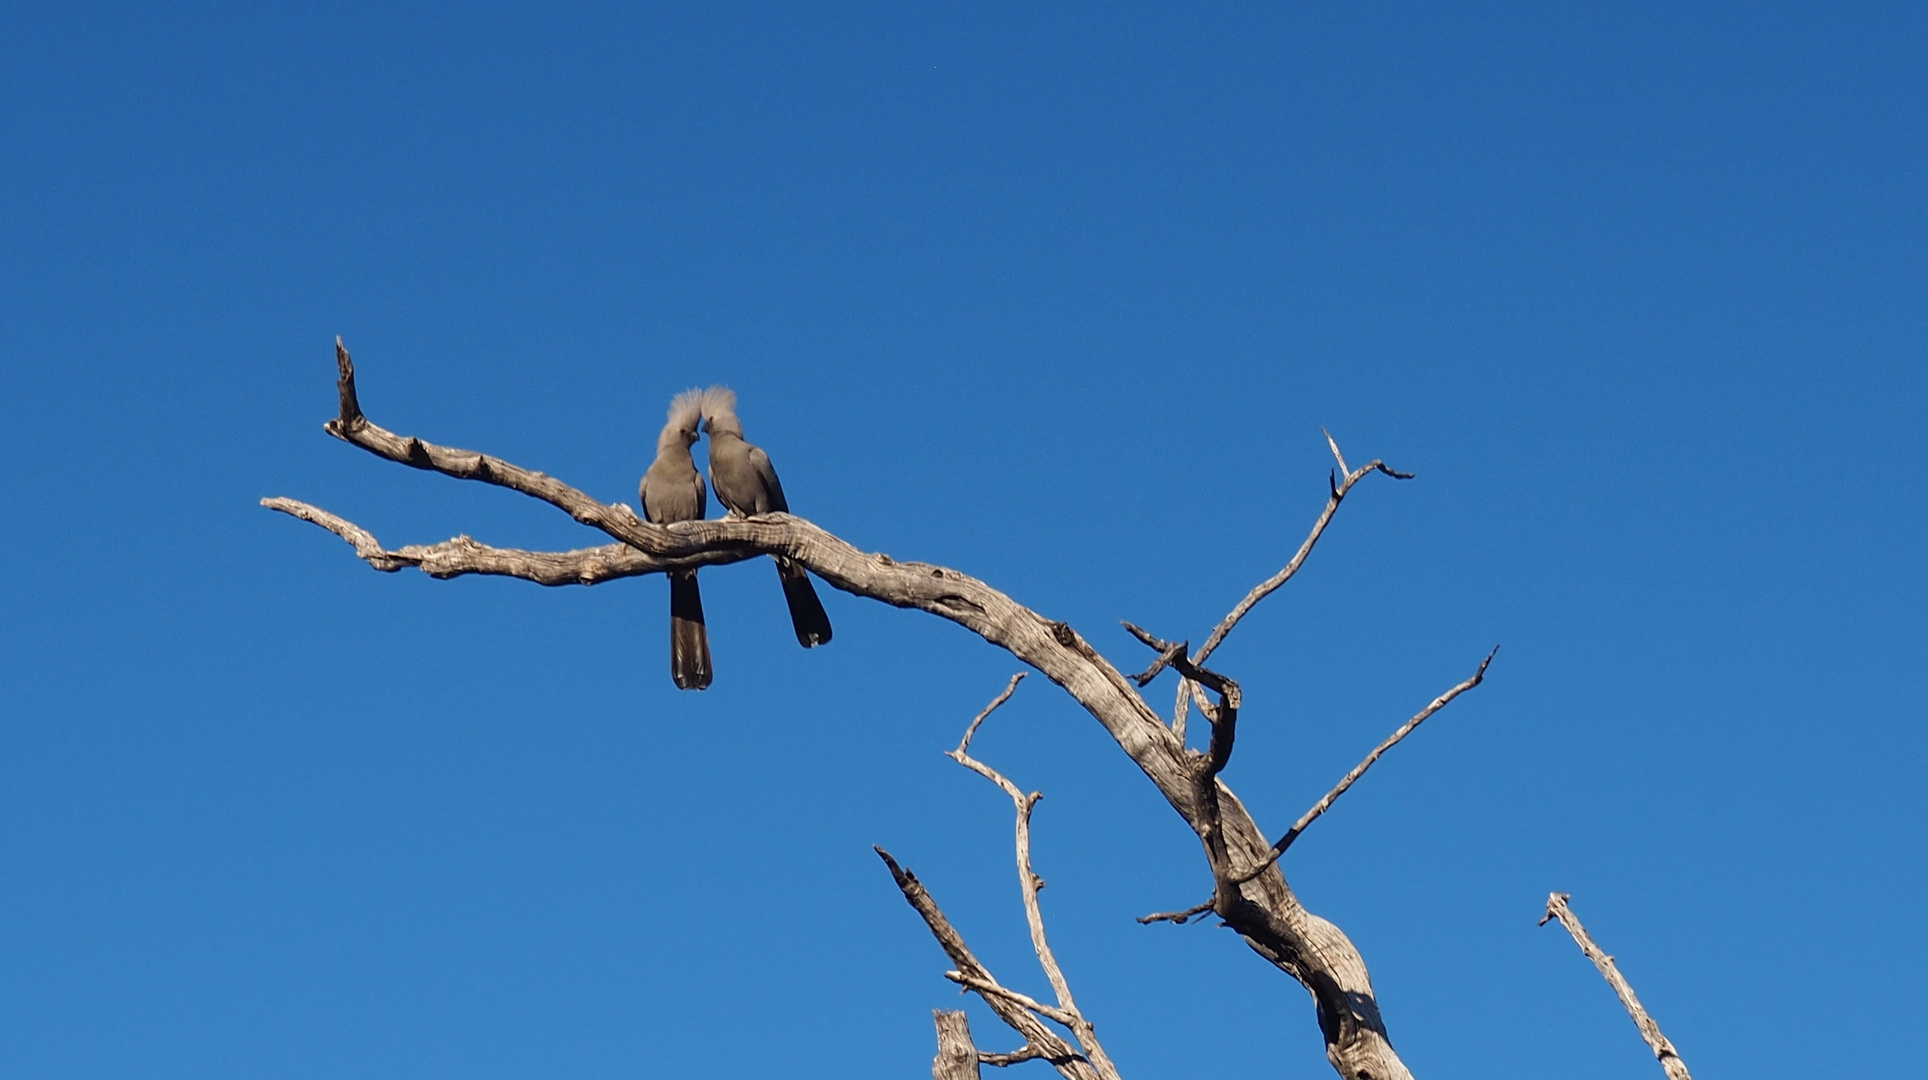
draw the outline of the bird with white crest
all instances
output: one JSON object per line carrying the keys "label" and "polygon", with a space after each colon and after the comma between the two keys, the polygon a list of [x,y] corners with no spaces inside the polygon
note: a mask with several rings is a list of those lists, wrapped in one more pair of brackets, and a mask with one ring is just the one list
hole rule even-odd
{"label": "bird with white crest", "polygon": [[[734,515],[749,517],[772,512],[789,512],[787,501],[766,451],[744,440],[742,425],[736,413],[736,394],[726,387],[712,386],[701,394],[702,424],[709,437],[709,480],[720,502]],[[803,565],[780,555],[775,557],[783,590],[798,642],[807,648],[828,642],[833,634],[829,619]]]}
{"label": "bird with white crest", "polygon": [[[638,490],[645,518],[652,523],[663,524],[704,519],[707,507],[705,483],[694,462],[691,448],[698,437],[704,392],[693,388],[676,395],[670,406],[667,421],[658,438],[656,457],[643,476]],[[671,672],[677,688],[700,691],[711,684],[713,673],[707,632],[695,570],[669,571]]]}

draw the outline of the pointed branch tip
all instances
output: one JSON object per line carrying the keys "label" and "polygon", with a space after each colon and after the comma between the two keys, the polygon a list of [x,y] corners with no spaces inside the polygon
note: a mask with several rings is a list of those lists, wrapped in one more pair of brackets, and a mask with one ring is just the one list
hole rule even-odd
{"label": "pointed branch tip", "polygon": [[1348,466],[1334,438],[1328,430],[1322,427],[1321,430],[1336,461],[1340,471],[1349,475],[1351,471]]}
{"label": "pointed branch tip", "polygon": [[352,359],[341,338],[338,334],[335,341],[338,366],[339,423],[344,431],[352,431],[366,422],[358,402]]}
{"label": "pointed branch tip", "polygon": [[1026,676],[1026,672],[1020,672],[1013,675],[1004,690],[985,707],[971,722],[956,749],[946,754],[962,763],[968,752],[969,745],[978,729],[985,720],[1012,697],[1019,684]]}

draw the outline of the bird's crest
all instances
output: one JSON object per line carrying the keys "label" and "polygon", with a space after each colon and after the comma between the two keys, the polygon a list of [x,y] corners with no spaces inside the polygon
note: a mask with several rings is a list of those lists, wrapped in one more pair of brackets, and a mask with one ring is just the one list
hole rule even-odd
{"label": "bird's crest", "polygon": [[717,385],[704,390],[701,395],[701,411],[711,433],[720,430],[741,436],[742,428],[735,411],[736,395],[729,387]]}
{"label": "bird's crest", "polygon": [[671,402],[667,416],[667,428],[678,431],[694,431],[703,413],[707,392],[697,388],[690,388],[676,395]]}

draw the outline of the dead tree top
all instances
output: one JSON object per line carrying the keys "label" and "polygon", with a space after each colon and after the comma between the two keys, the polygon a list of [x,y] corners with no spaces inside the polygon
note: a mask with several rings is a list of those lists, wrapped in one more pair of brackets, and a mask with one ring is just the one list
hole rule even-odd
{"label": "dead tree top", "polygon": [[[476,574],[514,577],[550,586],[579,585],[777,555],[796,561],[840,591],[946,618],[998,646],[1061,687],[1098,721],[1201,839],[1211,876],[1212,898],[1189,912],[1164,916],[1178,921],[1212,911],[1253,949],[1306,987],[1314,999],[1329,1061],[1346,1080],[1399,1080],[1410,1075],[1386,1035],[1365,963],[1341,929],[1303,908],[1278,866],[1278,855],[1388,748],[1484,676],[1490,654],[1472,677],[1452,688],[1398,730],[1276,843],[1269,841],[1221,776],[1232,760],[1241,696],[1237,682],[1203,664],[1254,606],[1296,574],[1353,487],[1371,473],[1409,479],[1376,459],[1351,469],[1328,433],[1335,462],[1326,504],[1302,545],[1283,569],[1255,587],[1231,609],[1197,652],[1131,628],[1157,655],[1150,669],[1129,678],[1066,623],[1037,613],[975,577],[945,567],[866,552],[806,520],[786,514],[657,525],[644,521],[630,506],[602,502],[555,478],[479,452],[443,446],[380,428],[362,413],[350,354],[337,340],[339,414],[324,426],[334,437],[398,464],[513,490],[550,504],[613,542],[570,551],[539,552],[491,547],[464,536],[436,544],[385,549],[369,531],[324,510],[290,498],[263,498],[262,505],[318,525],[345,539],[372,568],[389,573],[412,566],[440,579]],[[1164,720],[1138,692],[1168,667],[1180,678],[1174,716]],[[1213,730],[1204,752],[1186,746],[1186,715],[1195,700]],[[1071,1012],[1027,1000],[1019,1010],[1029,1016]],[[909,898],[915,879],[892,865]],[[1055,1057],[1062,1042],[1040,1056]]]}

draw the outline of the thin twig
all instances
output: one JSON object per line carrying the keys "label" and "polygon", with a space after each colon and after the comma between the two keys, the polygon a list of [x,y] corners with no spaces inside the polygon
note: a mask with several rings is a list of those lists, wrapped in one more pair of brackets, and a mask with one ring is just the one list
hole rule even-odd
{"label": "thin twig", "polygon": [[1321,432],[1325,437],[1338,466],[1338,470],[1342,474],[1350,475],[1350,470],[1334,438],[1328,429],[1322,427]]}
{"label": "thin twig", "polygon": [[993,702],[972,721],[957,749],[947,753],[953,760],[991,781],[1012,800],[1015,810],[1015,860],[1026,917],[1035,954],[1057,998],[1057,1014],[1041,1013],[1069,1026],[1094,1067],[1105,1077],[1116,1077],[1118,1073],[1095,1036],[1093,1025],[1079,1011],[1069,984],[1049,944],[1038,895],[1045,882],[1033,869],[1031,856],[1030,819],[1042,792],[1026,793],[996,769],[968,754],[968,745],[983,720],[1010,697],[1022,676],[1017,674]]}
{"label": "thin twig", "polygon": [[1013,675],[1005,689],[977,715],[968,727],[957,749],[948,755],[963,760],[958,756],[967,754],[969,745],[980,725],[995,711],[1009,700],[1027,673],[1020,672]]}
{"label": "thin twig", "polygon": [[1642,1036],[1671,1080],[1691,1080],[1689,1072],[1676,1050],[1641,1004],[1630,984],[1619,971],[1614,959],[1598,947],[1569,906],[1569,894],[1554,892],[1549,895],[1546,912],[1538,924],[1543,926],[1550,920],[1557,918],[1604,977],[1634,1021]]}
{"label": "thin twig", "polygon": [[[1400,480],[1412,479],[1415,474],[1398,472],[1376,459],[1355,470],[1346,470],[1344,458],[1330,432],[1324,432],[1344,480],[1333,478],[1329,484],[1329,499],[1304,541],[1285,567],[1253,588],[1214,629],[1204,644],[1192,658],[1195,663],[1203,664],[1252,608],[1295,576],[1333,518],[1340,504],[1354,485],[1367,475],[1376,471]],[[1183,728],[1183,715],[1188,711],[1190,694],[1181,682],[1174,707],[1174,730]]]}
{"label": "thin twig", "polygon": [[996,1067],[1005,1067],[1031,1060],[1044,1059],[1045,1054],[1029,1044],[1015,1051],[1004,1053],[978,1052],[978,1062]]}
{"label": "thin twig", "polygon": [[1354,485],[1367,475],[1377,471],[1399,480],[1412,479],[1415,474],[1398,472],[1376,459],[1346,474],[1344,481],[1331,486],[1328,503],[1300,548],[1281,571],[1257,585],[1236,605],[1213,631],[1194,658],[1197,663],[1208,658],[1252,608],[1288,581],[1296,574],[1332,519],[1340,503]]}
{"label": "thin twig", "polygon": [[1498,650],[1497,644],[1472,676],[1443,693],[1405,723],[1372,751],[1294,824],[1272,847],[1271,853],[1257,866],[1234,879],[1234,884],[1242,884],[1253,879],[1274,863],[1311,823],[1326,812],[1382,755],[1409,735],[1424,721],[1463,693],[1479,685]]}
{"label": "thin twig", "polygon": [[1162,921],[1168,921],[1181,925],[1213,909],[1216,901],[1216,897],[1182,911],[1153,913],[1136,918],[1138,923],[1147,925]]}
{"label": "thin twig", "polygon": [[299,501],[283,497],[268,497],[260,500],[260,505],[314,524],[334,533],[353,546],[358,556],[375,568],[384,572],[393,572],[418,562],[399,553],[386,551],[372,533],[332,513]]}
{"label": "thin twig", "polygon": [[[1126,676],[1140,687],[1146,686],[1178,657],[1184,655],[1189,646],[1187,642],[1177,642],[1169,645],[1144,672]],[[1136,632],[1143,633],[1127,622],[1125,625]]]}
{"label": "thin twig", "polygon": [[1005,987],[995,981],[956,971],[944,972],[944,977],[984,995],[997,996],[1046,1018],[1069,1027],[1074,1027],[1080,1022],[1076,1015],[1067,1011],[1038,1001],[1020,992]]}
{"label": "thin twig", "polygon": [[[384,549],[371,532],[334,514],[298,500],[282,497],[261,498],[262,506],[314,524],[341,537],[356,549],[356,554],[377,571],[394,572],[413,566],[439,580],[468,575],[515,577],[547,586],[591,585],[624,578],[644,576],[689,567],[741,561],[736,550],[677,557],[655,556],[623,543],[559,552],[498,548],[461,536],[432,545],[408,545],[396,550]],[[741,551],[743,558],[754,557],[755,551]],[[689,526],[680,524],[664,527],[672,530]]]}

